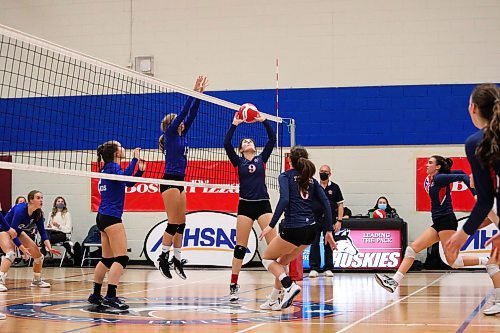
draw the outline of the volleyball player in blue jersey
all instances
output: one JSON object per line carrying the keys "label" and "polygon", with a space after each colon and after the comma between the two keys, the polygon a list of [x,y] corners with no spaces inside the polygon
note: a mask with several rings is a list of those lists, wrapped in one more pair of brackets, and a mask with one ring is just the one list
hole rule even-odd
{"label": "volleyball player in blue jersey", "polygon": [[14,244],[18,246],[21,251],[32,256],[34,260],[33,268],[34,276],[30,287],[49,288],[50,284],[42,280],[41,273],[44,257],[37,245],[27,234],[37,229],[41,237],[42,242],[48,252],[59,255],[62,254],[57,250],[52,248],[45,229],[44,222],[44,218],[42,209],[43,205],[43,195],[40,191],[34,190],[28,194],[28,202],[18,204],[11,208],[5,217],[5,224],[2,223],[3,232],[0,232],[0,245],[5,254],[5,256],[0,267],[0,291],[6,291],[5,280],[7,272],[15,258],[14,248]]}
{"label": "volleyball player in blue jersey", "polygon": [[[192,124],[195,119],[199,108],[200,100],[189,96],[179,115],[172,113],[165,116],[161,123],[161,129],[163,133],[159,139],[159,148],[165,155],[165,169],[163,179],[167,180],[184,181],[187,164],[187,155],[188,151],[187,134]],[[186,193],[183,186],[169,185],[160,185],[160,190],[165,207],[168,219],[168,223],[163,235],[162,244],[162,252],[158,259],[160,272],[168,279],[173,278],[170,272],[169,253],[172,243],[174,248],[174,255],[172,262],[175,271],[182,279],[186,279],[183,267],[183,262],[181,256],[181,251],[186,218]],[[204,92],[208,84],[206,76],[199,76],[195,84],[194,90],[200,93]]]}
{"label": "volleyball player in blue jersey", "polygon": [[[457,229],[458,222],[453,210],[451,194],[451,183],[459,181],[463,181],[475,196],[475,191],[471,188],[469,177],[461,170],[450,170],[453,163],[451,159],[436,155],[433,155],[428,161],[426,166],[428,176],[426,180],[426,189],[429,195],[431,202],[431,213],[433,224],[428,228],[409,246],[406,249],[404,258],[398,270],[393,277],[383,274],[375,274],[376,282],[385,289],[390,292],[394,292],[397,288],[414,261],[417,253],[440,241],[445,244]],[[476,257],[460,257],[455,260],[451,261],[451,254],[445,248],[445,255],[447,263],[454,268],[460,268],[466,266],[472,266],[481,264],[486,262],[484,260]]]}
{"label": "volleyball player in blue jersey", "polygon": [[[455,233],[446,244],[446,248],[455,258],[470,235],[484,224],[485,219],[495,222],[498,228],[498,216],[492,216],[487,219],[496,199],[496,209],[498,215],[500,201],[499,187],[500,171],[500,89],[494,84],[482,84],[475,87],[470,97],[469,104],[469,112],[472,122],[480,130],[469,136],[465,143],[466,154],[471,167],[477,198],[475,205],[468,219],[463,228]],[[482,312],[487,315],[494,315],[500,312],[500,269],[496,258],[492,257],[486,264],[486,269],[493,282],[495,290],[493,305]]]}
{"label": "volleyball player in blue jersey", "polygon": [[[265,181],[265,166],[272,152],[273,148],[276,143],[276,136],[271,126],[267,120],[259,115],[255,120],[263,124],[267,132],[268,140],[261,154],[256,156],[256,149],[254,141],[248,137],[241,140],[238,149],[241,155],[237,155],[231,143],[232,138],[237,127],[244,120],[238,118],[236,113],[232,123],[228,131],[224,140],[224,147],[232,165],[238,168],[239,186],[239,199],[236,230],[236,245],[234,251],[232,263],[232,272],[230,286],[230,301],[234,301],[238,300],[238,293],[239,289],[238,278],[242,263],[247,250],[248,240],[254,221],[257,220],[262,230],[268,226],[272,216],[272,211],[268,192]],[[274,230],[265,236],[267,244],[277,235]]]}
{"label": "volleyball player in blue jersey", "polygon": [[332,249],[336,248],[332,233],[333,223],[330,205],[322,187],[316,180],[312,178],[315,173],[315,166],[308,158],[308,152],[302,146],[296,146],[291,149],[289,158],[292,169],[279,175],[280,197],[274,213],[270,223],[262,232],[259,237],[260,241],[273,230],[283,212],[286,214],[280,225],[279,235],[271,240],[263,255],[262,260],[264,267],[280,281],[284,291],[276,295],[276,300],[268,300],[267,305],[273,310],[285,309],[291,305],[294,297],[300,293],[300,287],[291,280],[284,267],[314,241],[317,228],[312,209],[313,199],[321,202],[325,211],[324,228],[326,230],[325,243],[329,243]]}
{"label": "volleyball player in blue jersey", "polygon": [[[136,183],[104,179],[100,179],[98,186],[101,196],[101,200],[96,218],[96,224],[100,231],[102,248],[102,258],[96,266],[94,274],[94,289],[87,301],[92,304],[108,306],[120,310],[126,310],[130,307],[115,295],[120,278],[129,260],[127,249],[127,239],[125,229],[121,219],[123,214],[125,195],[125,187],[131,187]],[[108,141],[97,148],[98,163],[101,173],[141,177],[145,169],[145,162],[140,157],[140,149],[136,148],[133,152],[133,158],[126,169],[122,170],[120,164],[121,160],[125,158],[125,150],[118,141]],[[107,295],[103,298],[100,294],[104,278],[109,268]],[[135,166],[139,167],[134,175]],[[101,169],[101,161],[105,162]]]}

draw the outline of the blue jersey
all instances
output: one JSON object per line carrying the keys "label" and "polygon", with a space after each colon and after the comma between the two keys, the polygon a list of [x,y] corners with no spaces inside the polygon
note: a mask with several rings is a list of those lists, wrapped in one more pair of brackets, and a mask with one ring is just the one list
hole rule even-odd
{"label": "blue jersey", "polygon": [[[136,183],[132,182],[117,181],[105,179],[101,179],[98,184],[98,188],[101,195],[101,200],[98,212],[101,214],[112,216],[121,219],[123,213],[125,194],[125,186],[131,187]],[[133,158],[126,169],[122,170],[119,164],[112,162],[107,162],[101,172],[103,173],[121,175],[132,176],[138,160]],[[143,172],[139,170],[133,175],[137,177],[142,176]]]}
{"label": "blue jersey", "polygon": [[286,214],[283,222],[283,227],[288,228],[298,228],[310,225],[315,223],[312,210],[313,200],[318,200],[322,203],[325,214],[324,227],[325,231],[332,231],[333,227],[332,215],[330,205],[323,189],[319,183],[315,179],[310,178],[308,192],[305,196],[300,190],[299,185],[300,174],[297,170],[291,169],[279,175],[280,197],[278,203],[269,226],[274,228],[283,212]]}
{"label": "blue jersey", "polygon": [[238,156],[235,152],[234,148],[231,143],[232,138],[236,129],[236,125],[232,125],[228,131],[224,140],[224,147],[232,165],[238,168],[239,186],[239,193],[240,199],[250,201],[269,200],[269,196],[265,181],[265,164],[268,160],[271,154],[276,141],[276,136],[271,126],[267,120],[262,123],[265,127],[268,136],[268,140],[262,153],[256,156],[251,160],[246,159],[244,156]]}
{"label": "blue jersey", "polygon": [[[180,114],[169,124],[164,133],[164,139],[165,169],[164,174],[177,175],[184,176],[187,165],[187,161],[188,147],[186,135],[194,120],[197,114],[200,102],[199,98],[195,100],[193,104],[193,97],[189,97],[186,102]],[[186,118],[183,132],[179,136],[178,129],[179,125]]]}
{"label": "blue jersey", "polygon": [[476,203],[466,223],[464,224],[463,229],[469,235],[473,234],[484,220],[493,206],[495,196],[497,200],[497,213],[500,214],[499,180],[500,176],[500,163],[490,164],[489,166],[483,167],[476,157],[476,149],[483,139],[483,130],[480,130],[473,134],[466,140],[465,147],[467,157],[472,170],[477,198]]}
{"label": "blue jersey", "polygon": [[459,181],[463,181],[471,191],[474,196],[475,194],[474,190],[470,188],[470,179],[462,170],[454,170],[448,174],[442,173],[444,174],[439,173],[432,177],[428,177],[426,181],[428,185],[426,189],[429,195],[431,202],[431,215],[433,219],[454,213],[452,204],[451,189],[450,185],[454,182]]}
{"label": "blue jersey", "polygon": [[[42,241],[44,241],[48,239],[44,224],[44,219],[43,214],[40,209],[40,211],[35,211],[30,217],[28,210],[28,203],[20,203],[11,208],[5,217],[5,220],[9,225],[12,228],[16,231],[18,236],[22,232],[32,232],[36,228],[40,234]],[[18,247],[21,244],[17,237],[14,241]]]}

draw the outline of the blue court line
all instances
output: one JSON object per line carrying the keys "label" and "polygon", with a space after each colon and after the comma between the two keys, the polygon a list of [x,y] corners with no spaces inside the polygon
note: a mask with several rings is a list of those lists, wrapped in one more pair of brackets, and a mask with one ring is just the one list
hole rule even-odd
{"label": "blue court line", "polygon": [[463,333],[468,326],[488,300],[493,294],[494,290],[491,290],[483,299],[479,304],[465,320],[456,332],[459,333]]}
{"label": "blue court line", "polygon": [[71,330],[61,332],[64,333],[68,333],[75,332],[85,329],[94,327],[99,326],[101,325],[99,324],[93,324],[95,325],[87,326]]}

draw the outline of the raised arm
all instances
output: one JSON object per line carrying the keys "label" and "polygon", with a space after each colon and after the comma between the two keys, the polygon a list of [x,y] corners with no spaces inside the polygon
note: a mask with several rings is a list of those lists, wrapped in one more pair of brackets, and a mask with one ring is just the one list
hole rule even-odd
{"label": "raised arm", "polygon": [[[186,134],[194,121],[197,115],[200,103],[200,100],[196,98],[190,109],[185,122],[184,123],[184,128],[183,133]],[[208,85],[208,81],[207,77],[203,76],[198,76],[194,87],[194,91],[201,93],[203,93]]]}
{"label": "raised arm", "polygon": [[460,181],[464,182],[471,192],[473,196],[474,194],[475,196],[475,191],[470,185],[470,178],[463,171],[459,170],[453,170],[453,172],[449,174],[439,174],[434,177],[434,181],[436,185],[440,186],[444,186],[450,184],[454,182]]}
{"label": "raised arm", "polygon": [[190,96],[186,101],[184,106],[182,110],[169,125],[165,131],[166,136],[173,136],[177,135],[177,131],[179,126],[181,123],[186,117],[190,109],[191,105],[193,101],[193,97]]}
{"label": "raised arm", "polygon": [[225,138],[224,139],[224,147],[229,158],[231,162],[235,167],[239,165],[239,158],[237,154],[235,153],[234,148],[231,142],[235,131],[237,126],[243,122],[243,120],[239,119],[236,113],[233,119],[232,125],[231,126],[226,134]]}
{"label": "raised arm", "polygon": [[268,140],[262,153],[261,152],[261,156],[262,158],[264,163],[266,163],[271,155],[277,140],[276,135],[269,121],[265,120],[262,122],[266,130],[268,138]]}
{"label": "raised arm", "polygon": [[464,232],[469,235],[473,234],[484,220],[493,206],[494,202],[494,184],[488,169],[483,167],[477,159],[475,155],[476,147],[476,142],[466,142],[466,154],[473,173],[475,189],[477,196],[477,200],[471,213],[467,221],[463,227]]}
{"label": "raised arm", "polygon": [[283,172],[278,178],[280,194],[280,197],[273,215],[271,222],[269,223],[269,227],[274,228],[282,214],[288,206],[289,202],[289,185],[288,178]]}

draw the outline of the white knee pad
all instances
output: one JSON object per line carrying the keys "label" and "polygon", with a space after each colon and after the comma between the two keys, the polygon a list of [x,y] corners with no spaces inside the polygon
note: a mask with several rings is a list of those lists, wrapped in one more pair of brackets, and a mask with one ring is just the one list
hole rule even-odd
{"label": "white knee pad", "polygon": [[457,259],[455,261],[451,266],[453,268],[460,268],[464,267],[464,262],[462,257],[457,257]]}
{"label": "white knee pad", "polygon": [[4,258],[8,260],[12,263],[13,263],[16,257],[16,256],[15,252],[11,251],[5,254]]}
{"label": "white knee pad", "polygon": [[42,254],[41,256],[37,258],[33,258],[35,259],[33,260],[35,264],[43,264],[44,257]]}
{"label": "white knee pad", "polygon": [[265,270],[268,270],[270,265],[274,262],[274,260],[270,260],[264,259],[262,261],[263,266],[267,269]]}
{"label": "white knee pad", "polygon": [[486,270],[488,274],[492,279],[493,277],[493,276],[500,272],[499,265],[497,264],[490,264],[486,265]]}
{"label": "white knee pad", "polygon": [[416,253],[411,246],[407,246],[405,251],[405,255],[403,256],[408,257],[415,259],[416,255]]}

